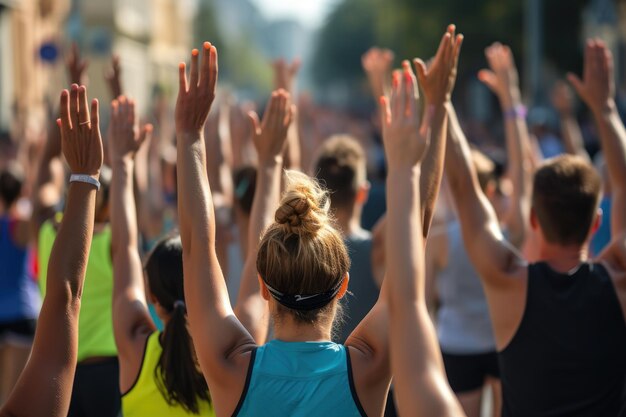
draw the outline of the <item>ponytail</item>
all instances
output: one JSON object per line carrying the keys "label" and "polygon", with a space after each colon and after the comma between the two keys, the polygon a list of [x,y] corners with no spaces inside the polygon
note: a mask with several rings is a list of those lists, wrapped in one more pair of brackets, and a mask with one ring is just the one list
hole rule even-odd
{"label": "ponytail", "polygon": [[199,405],[198,400],[210,401],[210,397],[207,384],[202,373],[198,369],[195,351],[187,328],[186,309],[183,301],[177,300],[174,304],[170,319],[164,331],[162,342],[163,349],[161,357],[155,371],[156,380],[160,390],[164,397],[170,405],[180,404],[186,411],[199,415]]}
{"label": "ponytail", "polygon": [[195,352],[187,326],[187,317],[184,299],[184,294],[182,260],[182,245],[179,237],[165,239],[158,243],[146,262],[146,269],[150,290],[163,308],[170,312],[170,317],[162,335],[162,353],[154,372],[155,380],[160,391],[167,403],[172,406],[179,405],[186,411],[195,414],[199,414],[201,401],[211,402],[206,380],[200,370]]}

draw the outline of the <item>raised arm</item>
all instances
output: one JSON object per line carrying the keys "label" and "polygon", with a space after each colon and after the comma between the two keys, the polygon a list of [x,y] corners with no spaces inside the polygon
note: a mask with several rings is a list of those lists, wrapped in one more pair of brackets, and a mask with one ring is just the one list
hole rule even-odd
{"label": "raised arm", "polygon": [[521,248],[526,238],[529,227],[532,175],[531,148],[525,116],[525,109],[522,103],[517,71],[510,48],[499,43],[495,43],[486,49],[485,53],[490,69],[479,71],[479,78],[498,97],[504,118],[508,166],[508,170],[513,186],[513,192],[511,198],[512,205],[506,219],[506,227],[509,234],[508,240],[517,248]]}
{"label": "raised arm", "polygon": [[511,244],[504,239],[495,212],[480,188],[471,158],[470,148],[459,123],[453,107],[448,106],[449,119],[448,140],[446,152],[446,172],[452,194],[457,208],[466,250],[483,283],[492,314],[492,320],[497,346],[503,348],[514,334],[519,324],[524,310],[526,289],[526,267],[525,262]]}
{"label": "raised arm", "polygon": [[50,126],[48,130],[47,139],[42,152],[39,158],[36,176],[32,194],[32,199],[33,211],[31,219],[31,236],[35,243],[38,239],[39,231],[43,223],[54,216],[56,205],[61,201],[64,187],[64,175],[65,171],[61,158],[61,134],[55,120],[51,122]]}
{"label": "raised arm", "polygon": [[582,133],[574,111],[574,97],[571,89],[566,82],[559,80],[554,85],[551,92],[551,101],[559,116],[562,138],[566,152],[570,154],[579,156],[591,162],[588,154],[584,146]]}
{"label": "raised arm", "polygon": [[[424,237],[427,237],[432,221],[443,172],[446,141],[445,142],[447,124],[442,121],[447,118],[444,103],[451,103],[451,94],[456,80],[458,59],[463,38],[462,34],[455,36],[455,25],[449,25],[441,40],[437,53],[428,68],[420,58],[414,60],[417,77],[419,84],[425,95],[426,112],[431,113],[427,116],[432,118],[433,133],[431,141],[423,161],[423,174],[419,179],[419,185],[421,201],[420,211],[423,222],[422,230]],[[436,131],[443,128],[442,132]]]}
{"label": "raised arm", "polygon": [[[623,235],[626,230],[626,131],[618,113],[614,99],[615,95],[614,71],[612,54],[605,44],[599,40],[588,40],[585,51],[583,76],[582,80],[572,74],[568,74],[568,79],[573,85],[579,95],[592,111],[598,129],[601,145],[607,166],[611,183],[612,198],[611,221],[611,232],[612,236],[623,239]],[[626,252],[623,259],[626,265]]]}
{"label": "raised arm", "polygon": [[295,109],[290,103],[290,94],[283,89],[273,92],[261,123],[255,112],[250,112],[249,116],[252,124],[253,141],[258,154],[259,162],[257,169],[256,186],[250,218],[250,223],[248,231],[248,252],[241,278],[241,283],[235,312],[238,318],[248,330],[258,344],[262,344],[266,341],[269,322],[268,302],[261,295],[256,264],[259,243],[262,232],[273,222],[280,196],[281,174],[283,163],[282,153],[287,143],[288,131]]}
{"label": "raised arm", "polygon": [[181,238],[183,249],[184,285],[190,331],[201,368],[210,387],[217,414],[232,413],[244,385],[249,359],[242,359],[245,353],[255,348],[254,340],[235,316],[230,303],[226,285],[216,254],[215,235],[215,217],[212,196],[207,177],[204,128],[215,94],[217,79],[217,52],[215,47],[206,42],[203,47],[202,61],[200,65],[198,50],[192,50],[189,80],[186,75],[185,63],[179,65],[180,86],[175,112],[177,143],[177,160],[178,202]]}
{"label": "raised arm", "polygon": [[121,69],[119,56],[115,53],[111,58],[111,67],[105,72],[104,77],[109,89],[110,94],[112,98],[115,99],[122,95],[123,93],[121,81]]}
{"label": "raised arm", "polygon": [[[386,113],[383,123],[383,140],[388,163],[387,190],[387,213],[386,240],[387,266],[386,275],[391,363],[395,384],[395,397],[401,416],[461,416],[462,412],[447,382],[435,332],[427,310],[425,292],[424,248],[419,191],[420,163],[427,153],[431,127],[430,115],[420,123],[417,99],[417,89],[409,70],[406,65],[401,83],[394,81],[390,102],[384,98]],[[445,141],[445,126],[436,126],[433,131],[444,137],[436,138],[432,142]],[[435,119],[436,123],[444,124],[446,120],[445,110],[435,109],[443,114],[443,118]],[[450,43],[449,33],[445,42]],[[438,104],[443,108],[443,101]]]}
{"label": "raised arm", "polygon": [[[281,89],[286,91],[295,101],[296,95],[296,80],[301,64],[300,59],[295,59],[290,63],[281,58],[273,62],[274,80],[274,88],[277,90]],[[305,157],[301,152],[302,145],[300,141],[297,119],[297,115],[293,114],[287,135],[287,143],[284,152],[284,165],[286,169],[301,170],[303,166],[309,167],[303,164]]]}
{"label": "raised arm", "polygon": [[113,172],[111,192],[112,255],[114,280],[113,291],[113,325],[115,340],[123,366],[120,367],[121,391],[125,392],[137,377],[142,361],[146,337],[156,329],[149,313],[146,302],[143,272],[138,249],[138,234],[136,204],[133,189],[134,157],[140,146],[152,130],[152,125],[143,126],[140,132],[135,119],[135,102],[121,95],[118,99],[112,101],[109,144],[109,150]]}
{"label": "raised arm", "polygon": [[[83,182],[72,182],[69,189],[65,214],[51,253],[48,273],[47,292],[40,315],[31,356],[11,396],[0,412],[1,416],[12,417],[66,416],[69,407],[76,363],[78,339],[78,321],[84,278],[93,232],[95,210],[96,186]],[[97,99],[92,102],[90,118],[85,86],[72,85],[71,92],[64,90],[61,95],[61,118],[59,122],[62,134],[62,149],[72,173],[85,175],[97,180],[103,160],[102,143],[99,128]],[[36,392],[36,402],[32,399]]]}

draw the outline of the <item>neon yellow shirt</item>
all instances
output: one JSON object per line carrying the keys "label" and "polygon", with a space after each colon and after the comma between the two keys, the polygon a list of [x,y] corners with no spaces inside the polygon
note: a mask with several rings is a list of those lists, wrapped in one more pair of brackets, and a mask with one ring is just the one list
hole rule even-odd
{"label": "neon yellow shirt", "polygon": [[[111,231],[108,225],[100,232],[94,234],[88,261],[81,302],[81,309],[79,319],[78,348],[78,362],[87,358],[103,356],[117,356],[117,349],[114,338],[112,316],[113,270],[111,256]],[[45,296],[48,265],[51,252],[57,234],[52,221],[46,221],[40,229],[38,245],[39,283],[42,296]],[[56,219],[60,221],[60,216]]]}
{"label": "neon yellow shirt", "polygon": [[[129,391],[122,396],[122,411],[124,417],[166,416],[171,417],[185,417],[194,415],[184,410],[183,406],[177,405],[173,406],[169,405],[159,389],[155,380],[155,371],[162,353],[162,347],[159,340],[161,333],[157,331],[151,334],[148,338],[146,345],[144,356],[139,375],[135,383]],[[214,417],[215,413],[211,405],[205,401],[199,401],[200,416]]]}

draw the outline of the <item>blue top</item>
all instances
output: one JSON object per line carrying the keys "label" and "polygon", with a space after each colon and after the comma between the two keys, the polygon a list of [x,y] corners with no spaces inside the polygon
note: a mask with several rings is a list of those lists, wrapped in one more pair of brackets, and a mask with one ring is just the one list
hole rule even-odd
{"label": "blue top", "polygon": [[460,225],[456,220],[448,226],[447,234],[448,262],[446,268],[440,271],[436,278],[436,282],[440,303],[437,322],[438,337],[442,351],[449,354],[476,354],[492,352],[496,350],[495,344],[487,302],[480,279],[469,258],[462,239]]}
{"label": "blue top", "polygon": [[342,345],[330,342],[286,342],[275,340],[261,346],[253,353],[246,383],[240,402],[233,416],[285,416],[298,417],[365,416],[354,387],[348,348]]}
{"label": "blue top", "polygon": [[40,304],[39,292],[36,284],[29,273],[28,262],[28,248],[22,248],[15,244],[12,235],[12,228],[15,223],[6,216],[0,216],[0,324],[25,319],[35,319],[38,315]]}

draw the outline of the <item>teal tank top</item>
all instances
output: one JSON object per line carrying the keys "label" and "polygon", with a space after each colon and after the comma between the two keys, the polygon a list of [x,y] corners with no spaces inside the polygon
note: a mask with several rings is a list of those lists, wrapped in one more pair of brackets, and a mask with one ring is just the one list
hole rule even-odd
{"label": "teal tank top", "polygon": [[349,351],[345,346],[330,342],[285,342],[274,340],[256,349],[252,356],[245,387],[242,396],[233,416],[250,417],[260,416],[325,417],[339,416],[344,417],[360,417],[366,415],[357,397],[352,374]]}

